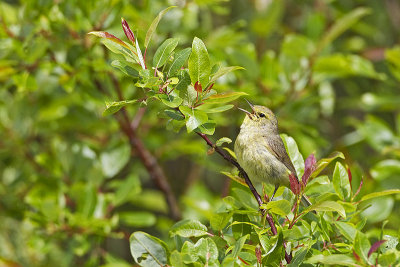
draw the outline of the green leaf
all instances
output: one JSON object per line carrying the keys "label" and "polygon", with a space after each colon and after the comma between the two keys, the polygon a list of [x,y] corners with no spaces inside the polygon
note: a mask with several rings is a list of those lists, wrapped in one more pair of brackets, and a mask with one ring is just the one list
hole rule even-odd
{"label": "green leaf", "polygon": [[130,211],[128,212],[119,212],[120,221],[121,220],[123,224],[134,227],[148,227],[153,226],[156,222],[156,218],[154,214],[149,212],[139,211]]}
{"label": "green leaf", "polygon": [[181,121],[184,120],[184,116],[178,111],[177,110],[173,110],[167,109],[169,110],[164,110],[164,113],[169,117],[175,120]]}
{"label": "green leaf", "polygon": [[178,44],[178,39],[176,38],[171,38],[166,40],[165,40],[157,50],[153,58],[153,67],[156,68],[162,67],[167,61],[169,58],[171,54]]}
{"label": "green leaf", "polygon": [[141,66],[143,70],[146,69],[146,65],[144,61],[144,58],[143,58],[139,43],[138,44],[138,40],[137,37],[135,41],[136,43],[136,49],[138,60],[138,62]]}
{"label": "green leaf", "polygon": [[205,266],[214,266],[210,263],[214,263],[218,258],[218,249],[214,241],[210,238],[201,238],[194,246],[196,253],[199,257],[203,264],[204,262]]}
{"label": "green leaf", "polygon": [[216,113],[223,112],[230,109],[234,107],[234,105],[230,104],[221,106],[213,107],[213,105],[211,104],[204,104],[200,106],[195,109],[203,111],[207,113]]}
{"label": "green leaf", "polygon": [[197,220],[193,220],[187,219],[188,220],[183,220],[177,223],[173,226],[172,227],[170,231],[170,235],[173,236],[178,235],[184,237],[197,237],[201,236],[208,235],[207,228],[207,227],[198,221]]}
{"label": "green leaf", "polygon": [[198,128],[200,132],[209,135],[213,135],[215,131],[215,129],[216,123],[214,121],[210,120],[205,123],[199,126]]}
{"label": "green leaf", "polygon": [[232,257],[235,258],[237,257],[239,253],[242,249],[244,245],[246,240],[249,238],[249,234],[248,234],[244,236],[243,236],[237,240],[234,246],[232,253]]}
{"label": "green leaf", "polygon": [[316,264],[318,263],[338,266],[336,265],[353,266],[358,266],[354,260],[353,258],[343,254],[339,254],[327,255],[319,254],[313,256],[305,261],[305,263]]}
{"label": "green leaf", "polygon": [[357,22],[364,16],[372,12],[371,11],[371,10],[367,8],[361,7],[355,9],[351,12],[347,14],[339,19],[337,19],[335,23],[326,33],[321,40],[318,45],[318,51],[320,51],[325,48],[325,46],[331,43],[339,36],[344,32],[354,25]]}
{"label": "green leaf", "polygon": [[341,217],[346,218],[345,210],[344,210],[343,206],[336,202],[332,201],[326,201],[322,202],[313,204],[306,209],[305,208],[304,213],[310,212],[310,211],[314,210],[318,212],[327,211],[336,211]]}
{"label": "green leaf", "polygon": [[169,255],[168,249],[164,242],[155,237],[143,232],[138,231],[133,233],[130,237],[129,242],[130,240],[130,247],[131,253],[134,259],[139,265],[144,266],[165,266],[168,262],[168,253]]}
{"label": "green leaf", "polygon": [[194,84],[198,81],[204,88],[208,84],[209,78],[211,71],[211,66],[209,56],[206,48],[203,42],[199,38],[195,37],[192,44],[192,50],[189,59],[188,64],[189,72],[192,84]]}
{"label": "green leaf", "polygon": [[350,223],[346,222],[336,221],[334,223],[339,230],[340,232],[348,241],[353,242],[357,233],[357,231],[354,225]]}
{"label": "green leaf", "polygon": [[169,107],[174,108],[179,106],[183,101],[179,96],[172,94],[166,95],[168,94],[158,94],[157,96],[163,103]]}
{"label": "green leaf", "polygon": [[158,15],[152,22],[146,34],[145,41],[144,45],[147,50],[147,48],[155,31],[161,19],[164,15],[167,12],[171,9],[177,6],[171,6],[161,11]]}
{"label": "green leaf", "polygon": [[[282,200],[270,201],[265,205],[265,208],[269,210],[269,212],[283,216],[285,216],[289,214],[291,210],[291,207],[290,202],[284,199],[280,199]],[[261,206],[260,208],[262,208]]]}
{"label": "green leaf", "polygon": [[231,139],[226,137],[223,137],[221,138],[216,141],[216,145],[219,146],[221,146],[225,143],[229,144],[233,141]]}
{"label": "green leaf", "polygon": [[281,137],[284,143],[287,152],[296,170],[298,178],[299,177],[301,177],[304,172],[304,161],[303,157],[299,151],[298,147],[294,139],[291,137],[285,134],[281,134]]}
{"label": "green leaf", "polygon": [[125,75],[128,75],[136,78],[139,77],[139,72],[128,64],[128,63],[123,61],[117,60],[115,60],[111,62],[111,65],[116,68],[117,68],[122,71]]}
{"label": "green leaf", "polygon": [[91,34],[101,38],[104,38],[122,46],[128,49],[130,49],[128,45],[124,42],[115,36],[107,32],[99,31],[93,31],[88,33],[89,34]]}
{"label": "green leaf", "polygon": [[210,224],[213,230],[219,231],[223,229],[228,223],[232,217],[233,213],[231,212],[222,212],[220,213],[214,213],[210,220]]}
{"label": "green leaf", "polygon": [[137,56],[137,55],[134,54],[131,49],[124,46],[118,43],[111,41],[107,39],[103,39],[102,42],[109,50],[116,54],[119,54],[124,56],[125,60],[129,62],[135,63],[137,64],[139,60]]}
{"label": "green leaf", "polygon": [[264,231],[262,231],[258,233],[258,238],[259,236],[260,243],[263,248],[265,252],[265,255],[268,255],[275,251],[275,249],[279,246],[277,245],[283,241],[283,235],[281,231],[278,232],[278,234],[271,237],[267,234],[264,234]]}
{"label": "green leaf", "polygon": [[105,116],[116,113],[118,111],[123,107],[127,105],[132,104],[137,102],[137,100],[124,100],[126,101],[110,102],[106,102],[106,109],[104,110],[102,115]]}
{"label": "green leaf", "polygon": [[296,253],[293,258],[290,264],[287,265],[287,267],[294,267],[301,266],[304,261],[305,258],[309,250],[308,248],[303,248],[298,251],[296,251]]}
{"label": "green leaf", "polygon": [[366,235],[365,234],[358,231],[357,232],[354,242],[354,249],[357,254],[362,258],[365,263],[371,264],[373,264],[369,262],[368,255],[369,250],[371,246],[369,241]]}
{"label": "green leaf", "polygon": [[185,63],[189,57],[189,56],[191,53],[191,48],[187,48],[180,51],[175,54],[174,59],[168,71],[167,76],[169,77],[177,72]]}
{"label": "green leaf", "polygon": [[201,111],[189,108],[189,107],[184,106],[180,106],[179,108],[180,110],[185,116],[187,118],[186,125],[188,133],[192,132],[192,131],[208,121],[208,117],[207,114]]}
{"label": "green leaf", "polygon": [[230,102],[240,97],[240,96],[247,95],[247,93],[243,92],[229,92],[225,93],[215,94],[204,100],[204,102],[208,104],[225,103]]}
{"label": "green leaf", "polygon": [[349,179],[347,171],[343,165],[339,162],[337,162],[334,170],[333,177],[333,185],[336,192],[342,200],[347,200],[350,196],[350,191],[351,191]]}
{"label": "green leaf", "polygon": [[170,260],[171,266],[178,267],[184,267],[186,266],[184,262],[183,261],[181,253],[180,253],[176,250],[175,250],[171,253],[170,258]]}
{"label": "green leaf", "polygon": [[394,194],[400,194],[400,189],[392,189],[390,190],[389,190],[378,192],[371,193],[366,195],[361,198],[361,201],[365,201],[370,199],[384,196]]}
{"label": "green leaf", "polygon": [[312,178],[317,177],[319,173],[325,169],[331,162],[339,158],[344,159],[346,159],[345,158],[342,152],[338,152],[336,151],[331,154],[326,158],[321,159],[317,162],[317,166],[316,169],[311,175]]}
{"label": "green leaf", "polygon": [[192,263],[197,262],[199,257],[198,257],[196,249],[194,246],[194,244],[188,241],[186,241],[183,245],[181,251],[182,259],[185,264],[189,264]]}
{"label": "green leaf", "polygon": [[237,66],[231,66],[229,67],[223,67],[221,68],[215,73],[211,76],[209,83],[210,84],[214,82],[219,78],[225,75],[230,72],[237,70],[244,69],[243,67]]}

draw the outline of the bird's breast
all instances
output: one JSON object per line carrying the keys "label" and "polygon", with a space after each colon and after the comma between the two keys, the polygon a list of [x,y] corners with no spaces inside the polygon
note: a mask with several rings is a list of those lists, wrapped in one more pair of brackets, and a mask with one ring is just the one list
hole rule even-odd
{"label": "bird's breast", "polygon": [[242,168],[245,170],[252,182],[263,182],[278,185],[289,185],[289,180],[288,175],[289,171],[284,164],[277,159],[269,150],[267,140],[265,136],[250,133],[245,131],[241,131],[238,136],[235,142],[235,152],[238,161]]}

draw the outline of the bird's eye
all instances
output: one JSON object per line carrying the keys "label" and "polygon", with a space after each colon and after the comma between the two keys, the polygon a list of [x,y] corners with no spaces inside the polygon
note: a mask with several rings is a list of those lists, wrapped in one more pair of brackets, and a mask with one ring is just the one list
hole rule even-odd
{"label": "bird's eye", "polygon": [[263,113],[259,113],[259,117],[265,117],[265,114]]}

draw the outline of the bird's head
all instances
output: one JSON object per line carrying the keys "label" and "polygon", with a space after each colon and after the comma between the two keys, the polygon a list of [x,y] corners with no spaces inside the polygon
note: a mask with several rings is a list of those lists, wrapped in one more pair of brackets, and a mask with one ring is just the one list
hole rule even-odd
{"label": "bird's head", "polygon": [[253,105],[249,102],[246,100],[250,106],[252,111],[252,112],[239,108],[241,111],[245,112],[247,116],[245,118],[241,126],[246,128],[249,127],[257,129],[266,128],[272,130],[277,130],[277,127],[278,123],[276,117],[272,111],[268,108],[264,106],[257,105]]}

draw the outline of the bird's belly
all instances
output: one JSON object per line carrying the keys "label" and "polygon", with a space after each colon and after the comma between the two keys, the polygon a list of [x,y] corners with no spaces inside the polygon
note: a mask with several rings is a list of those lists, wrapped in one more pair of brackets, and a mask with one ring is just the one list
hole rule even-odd
{"label": "bird's belly", "polygon": [[283,185],[287,186],[289,183],[289,172],[285,165],[281,162],[273,155],[269,151],[267,148],[262,145],[258,144],[249,145],[249,144],[242,145],[238,144],[237,147],[235,143],[235,151],[239,163],[248,175],[252,182],[263,182],[275,185]]}

